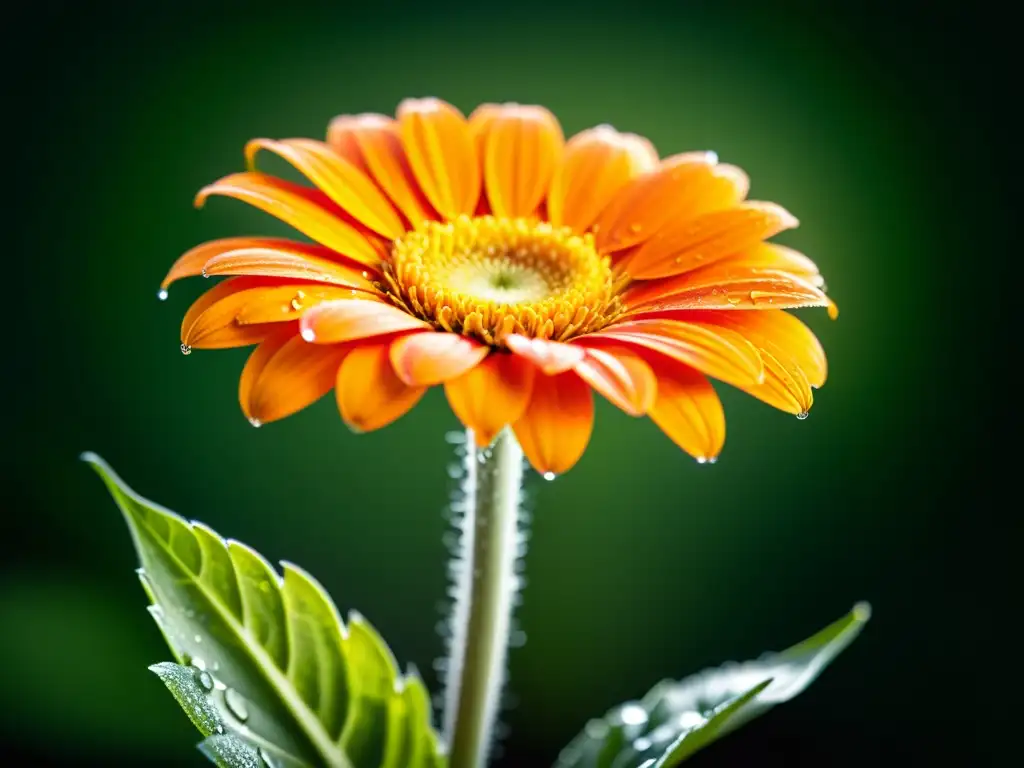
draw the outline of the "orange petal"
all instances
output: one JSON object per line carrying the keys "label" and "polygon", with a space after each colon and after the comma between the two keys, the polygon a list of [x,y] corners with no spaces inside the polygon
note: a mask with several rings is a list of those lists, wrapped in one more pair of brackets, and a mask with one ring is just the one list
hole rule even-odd
{"label": "orange petal", "polygon": [[214,257],[227,252],[254,248],[291,250],[314,247],[305,244],[285,239],[275,238],[235,237],[211,241],[198,245],[181,255],[175,262],[160,285],[162,298],[166,298],[166,290],[173,282],[188,277],[199,276],[208,261]]}
{"label": "orange petal", "polygon": [[530,402],[522,417],[513,424],[514,433],[531,465],[540,473],[548,477],[566,472],[580,459],[592,434],[594,409],[590,386],[572,371],[552,376],[540,375],[536,376]]}
{"label": "orange petal", "polygon": [[254,424],[262,424],[281,419],[302,409],[319,399],[334,386],[338,367],[348,350],[344,345],[320,346],[307,344],[300,336],[293,334],[276,336],[256,349],[250,357],[240,380],[240,399],[243,411]]}
{"label": "orange petal", "polygon": [[476,107],[469,117],[470,130],[473,137],[478,159],[482,162],[485,156],[486,140],[495,119],[500,116],[505,108],[504,104],[484,103]]}
{"label": "orange petal", "polygon": [[201,189],[196,198],[196,206],[202,206],[210,195],[223,195],[244,201],[278,218],[323,245],[360,263],[375,266],[381,262],[381,254],[371,240],[374,236],[361,231],[344,220],[342,211],[321,192],[259,173],[247,172],[227,176]]}
{"label": "orange petal", "polygon": [[613,325],[603,330],[586,336],[588,346],[596,341],[609,340],[654,351],[690,366],[704,373],[736,386],[755,386],[764,381],[764,369],[757,349],[740,334],[718,326],[668,319],[643,319]]}
{"label": "orange petal", "polygon": [[[624,347],[587,347],[585,359],[573,368],[578,375],[614,404],[628,414],[638,416],[645,414],[654,403],[657,385],[655,377],[649,365],[638,355]],[[586,337],[582,337],[580,345],[585,345]]]}
{"label": "orange petal", "polygon": [[407,99],[400,104],[397,111],[402,143],[416,178],[433,207],[446,218],[453,219],[462,214],[473,216],[480,195],[481,181],[475,146],[467,121],[457,109],[437,98]]}
{"label": "orange petal", "polygon": [[487,447],[504,427],[517,421],[524,412],[529,402],[536,369],[524,358],[514,354],[496,353],[489,356],[461,376],[445,382],[445,392],[453,412],[466,427],[473,430],[478,446]]}
{"label": "orange petal", "polygon": [[697,313],[689,312],[687,318],[709,325],[719,325],[741,334],[761,351],[768,353],[781,364],[789,368],[798,367],[811,386],[817,388],[825,383],[827,376],[827,364],[825,352],[815,334],[799,319],[788,312],[777,310],[766,310],[757,312],[737,311],[713,311]]}
{"label": "orange petal", "polygon": [[725,437],[725,418],[723,408],[715,390],[707,379],[695,370],[678,364],[656,366],[658,386],[656,400],[648,415],[667,436],[681,448],[702,463],[715,460],[722,449]]}
{"label": "orange petal", "polygon": [[324,302],[354,299],[379,300],[369,294],[358,294],[353,298],[351,290],[334,286],[301,283],[288,285],[254,289],[235,317],[235,322],[241,325],[260,323],[275,323],[292,320],[297,320],[310,309]]}
{"label": "orange petal", "polygon": [[332,344],[399,332],[430,329],[429,324],[412,316],[393,306],[381,302],[352,299],[322,303],[306,312],[300,322],[302,339],[318,344]]}
{"label": "orange petal", "polygon": [[338,260],[323,257],[330,251],[312,246],[302,247],[300,243],[298,248],[266,248],[252,247],[223,252],[209,259],[202,270],[205,276],[238,275],[260,276],[321,282],[372,292],[376,291],[370,279],[374,274],[361,265],[349,265]]}
{"label": "orange petal", "polygon": [[390,347],[390,359],[399,378],[409,386],[432,386],[458,377],[478,364],[488,355],[490,348],[470,338],[447,332],[422,332],[408,335],[394,340]]}
{"label": "orange petal", "polygon": [[262,278],[234,278],[219,283],[201,295],[185,313],[181,327],[181,342],[186,347],[201,349],[218,349],[245,346],[260,342],[267,336],[268,330],[266,326],[253,326],[241,327],[235,321],[238,312],[253,292],[275,285]]}
{"label": "orange petal", "polygon": [[417,227],[424,221],[437,218],[416,179],[401,141],[397,123],[389,117],[375,114],[363,114],[354,116],[339,116],[330,123],[328,142],[336,149],[352,160],[356,155],[412,226]]}
{"label": "orange petal", "polygon": [[375,430],[391,423],[409,411],[425,393],[427,387],[411,387],[402,382],[395,373],[390,362],[387,343],[373,343],[354,348],[345,358],[337,372],[336,395],[339,409],[345,423],[355,431],[364,432]]}
{"label": "orange petal", "polygon": [[698,271],[673,278],[635,285],[628,289],[623,296],[627,309],[623,317],[658,314],[671,311],[708,309],[743,310],[786,309],[821,306],[833,307],[829,298],[818,288],[798,277],[784,272],[738,268],[722,263]]}
{"label": "orange petal", "polygon": [[766,376],[763,384],[752,387],[740,387],[747,393],[783,411],[802,416],[807,414],[813,403],[813,393],[806,375],[800,368],[782,362],[766,351],[762,351],[761,355],[764,362]]}
{"label": "orange petal", "polygon": [[246,326],[278,323],[296,320],[309,308],[325,301],[348,298],[350,290],[329,286],[320,286],[313,284],[263,285],[246,277],[220,283],[201,297],[186,314],[182,327],[182,344],[201,349],[221,348],[247,345],[262,339],[265,335],[266,328],[252,329]]}
{"label": "orange petal", "polygon": [[482,152],[485,185],[490,206],[495,215],[509,217],[526,217],[534,214],[545,197],[555,168],[559,161],[564,140],[560,125],[552,113],[542,107],[505,104],[492,111],[483,111],[483,118],[474,113],[478,123],[474,128],[474,135]]}
{"label": "orange petal", "polygon": [[760,270],[774,270],[788,273],[804,280],[819,288],[825,284],[816,264],[805,255],[788,247],[772,243],[760,243],[751,248],[717,262],[716,266],[738,272],[743,269]]}
{"label": "orange petal", "polygon": [[250,166],[254,167],[255,157],[260,149],[265,149],[278,155],[290,163],[340,207],[367,227],[389,239],[395,239],[404,234],[405,228],[390,202],[374,181],[357,165],[346,159],[325,143],[307,139],[290,139],[278,141],[263,138],[251,140],[246,146],[245,153]]}
{"label": "orange petal", "polygon": [[579,233],[587,229],[619,190],[635,177],[654,168],[658,161],[657,153],[648,140],[634,134],[622,134],[606,124],[583,131],[571,138],[565,146],[562,162],[552,178],[547,201],[548,217],[553,224],[569,226]]}
{"label": "orange petal", "polygon": [[706,213],[695,218],[667,226],[643,243],[630,259],[627,270],[633,279],[646,280],[676,275],[705,265],[752,247],[761,241],[798,224],[797,219],[781,207],[772,203],[748,202],[737,207]]}
{"label": "orange petal", "polygon": [[664,160],[656,171],[636,178],[620,191],[594,224],[597,248],[602,252],[620,250],[643,242],[667,225],[691,219],[701,214],[734,206],[742,200],[749,186],[747,176],[734,167],[717,165],[717,156],[709,151],[678,155]]}
{"label": "orange petal", "polygon": [[503,341],[512,352],[529,360],[533,363],[544,373],[550,375],[570,370],[583,360],[585,354],[582,348],[561,342],[530,338],[517,334],[508,334]]}

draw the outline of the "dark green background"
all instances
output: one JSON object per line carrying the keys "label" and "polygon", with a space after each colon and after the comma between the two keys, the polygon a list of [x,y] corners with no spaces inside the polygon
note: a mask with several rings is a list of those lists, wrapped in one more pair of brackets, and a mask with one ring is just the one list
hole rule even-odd
{"label": "dark green background", "polygon": [[809,692],[698,758],[698,765],[813,765],[983,763],[974,725],[977,699],[964,690],[986,620],[980,602],[986,505],[959,502],[980,474],[994,398],[984,383],[1003,253],[992,247],[999,206],[998,147],[988,139],[978,74],[988,63],[963,48],[976,43],[971,19],[900,6],[702,3],[559,6],[550,2],[456,8],[437,3],[352,9],[294,4],[174,5],[149,10],[36,4],[4,33],[16,131],[8,143],[9,244],[4,380],[6,468],[0,607],[2,750],[58,763],[78,754],[115,762],[201,764],[191,727],[146,666],[169,655],[146,612],[127,533],[100,483],[75,457],[84,448],[98,451],[140,492],[278,559],[299,562],[327,586],[342,609],[357,608],[379,627],[400,658],[429,671],[442,646],[435,627],[444,586],[445,433],[456,425],[440,392],[383,432],[355,437],[342,426],[330,397],[292,419],[255,432],[238,411],[235,388],[245,351],[179,355],[179,317],[202,286],[193,281],[157,303],[156,286],[172,259],[196,242],[230,234],[282,234],[284,227],[239,203],[216,200],[197,213],[190,198],[205,182],[242,168],[242,144],[251,137],[320,136],[335,113],[392,110],[405,95],[439,95],[467,111],[483,100],[547,104],[570,133],[603,121],[650,137],[663,154],[709,148],[751,173],[754,198],[778,200],[803,220],[784,240],[816,258],[843,313],[834,324],[820,310],[802,314],[826,343],[832,373],[808,420],[801,422],[722,386],[730,433],[719,464],[698,467],[646,421],[630,419],[601,401],[592,444],[576,469],[552,484],[532,481],[533,534],[521,624],[530,641],[512,654],[507,766],[547,765],[587,717],[643,692],[657,680],[795,642],[867,598],[876,612],[864,635]]}

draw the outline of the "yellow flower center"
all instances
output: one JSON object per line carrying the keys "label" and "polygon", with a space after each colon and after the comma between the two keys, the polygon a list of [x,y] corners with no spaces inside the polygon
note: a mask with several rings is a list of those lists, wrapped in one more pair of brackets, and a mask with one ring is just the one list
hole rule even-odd
{"label": "yellow flower center", "polygon": [[446,331],[473,336],[490,345],[502,346],[504,337],[513,332],[534,338],[563,340],[604,327],[623,309],[616,292],[619,286],[608,258],[597,254],[591,234],[580,236],[565,227],[557,227],[547,222],[486,216],[443,222],[428,222],[393,242],[391,260],[385,269],[383,289],[398,306]]}

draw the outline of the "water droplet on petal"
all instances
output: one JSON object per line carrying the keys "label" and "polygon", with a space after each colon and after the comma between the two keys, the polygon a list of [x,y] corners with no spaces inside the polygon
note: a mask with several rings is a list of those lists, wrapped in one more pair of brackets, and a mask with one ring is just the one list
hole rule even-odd
{"label": "water droplet on petal", "polygon": [[162,301],[166,301],[169,295],[168,291],[162,288],[158,291],[157,296],[158,300]]}
{"label": "water droplet on petal", "polygon": [[249,716],[247,705],[244,698],[236,690],[228,688],[224,694],[225,702],[230,713],[241,722],[245,722]]}
{"label": "water droplet on petal", "polygon": [[212,691],[214,687],[214,681],[211,675],[205,671],[201,671],[198,677],[199,683],[204,690],[208,691]]}
{"label": "water droplet on petal", "polygon": [[312,328],[302,328],[301,337],[307,342],[313,342],[315,339],[315,333]]}
{"label": "water droplet on petal", "polygon": [[205,266],[201,270],[201,276],[204,278],[209,278],[210,276],[207,271]]}
{"label": "water droplet on petal", "polygon": [[544,472],[542,476],[544,480],[549,481],[553,481],[556,477],[556,473],[549,471],[548,472]]}
{"label": "water droplet on petal", "polygon": [[696,458],[696,460],[698,464],[706,464],[708,461],[707,457],[701,456]]}
{"label": "water droplet on petal", "polygon": [[184,343],[183,342],[180,346],[181,353],[186,356],[191,354],[192,350],[191,346]]}
{"label": "water droplet on petal", "polygon": [[804,411],[797,414],[797,419],[802,420],[804,420],[808,418],[809,414],[808,412]]}
{"label": "water droplet on petal", "polygon": [[262,426],[262,422],[258,419],[254,417],[250,417],[248,420],[251,425],[255,428],[258,428]]}

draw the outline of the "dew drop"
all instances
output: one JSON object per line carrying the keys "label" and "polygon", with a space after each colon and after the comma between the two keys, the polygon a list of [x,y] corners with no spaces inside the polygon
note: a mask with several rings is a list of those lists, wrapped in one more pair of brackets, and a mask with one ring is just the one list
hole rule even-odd
{"label": "dew drop", "polygon": [[544,480],[549,481],[553,481],[557,476],[554,472],[548,471],[549,472],[544,472],[542,476]]}
{"label": "dew drop", "polygon": [[191,354],[192,350],[191,346],[184,343],[183,342],[180,346],[181,353],[186,356]]}
{"label": "dew drop", "polygon": [[809,414],[808,412],[804,411],[802,411],[796,415],[798,420],[804,420],[808,418]]}
{"label": "dew drop", "polygon": [[209,278],[210,276],[207,271],[206,267],[201,268],[201,276],[204,278]]}
{"label": "dew drop", "polygon": [[201,671],[198,677],[199,683],[203,689],[209,692],[213,690],[214,686],[214,682],[212,677],[207,671]]}
{"label": "dew drop", "polygon": [[263,765],[267,768],[275,768],[276,764],[265,749],[261,748],[259,749],[258,756]]}
{"label": "dew drop", "polygon": [[202,642],[202,636],[198,634],[195,634],[193,640],[194,638],[194,642],[198,644]]}
{"label": "dew drop", "polygon": [[644,737],[640,737],[633,742],[633,747],[635,751],[640,752],[644,752],[651,748],[652,744],[650,740]]}
{"label": "dew drop", "polygon": [[301,337],[307,342],[313,342],[315,339],[315,333],[312,328],[302,328]]}
{"label": "dew drop", "polygon": [[162,288],[158,291],[157,296],[158,300],[162,301],[166,301],[169,295],[168,291]]}
{"label": "dew drop", "polygon": [[634,234],[636,234],[640,232],[642,228],[641,224],[637,222],[629,224],[629,231]]}
{"label": "dew drop", "polygon": [[697,462],[697,463],[702,465],[708,463],[708,461],[707,457],[701,456],[696,458]]}
{"label": "dew drop", "polygon": [[192,657],[190,661],[191,665],[201,672],[206,671],[206,665],[205,661],[201,658],[196,657]]}
{"label": "dew drop", "polygon": [[258,419],[254,417],[250,417],[248,420],[251,426],[258,428],[262,426],[262,422]]}
{"label": "dew drop", "polygon": [[233,716],[243,723],[248,719],[249,715],[247,705],[244,698],[238,692],[230,688],[224,692],[225,703]]}
{"label": "dew drop", "polygon": [[629,704],[621,708],[619,715],[622,723],[626,725],[641,725],[648,721],[648,715],[646,711],[642,706],[635,704]]}

